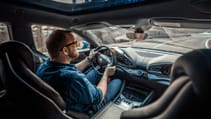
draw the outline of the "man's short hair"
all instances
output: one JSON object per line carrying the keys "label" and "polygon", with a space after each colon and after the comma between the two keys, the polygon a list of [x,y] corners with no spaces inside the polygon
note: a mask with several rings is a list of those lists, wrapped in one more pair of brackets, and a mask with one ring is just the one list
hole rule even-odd
{"label": "man's short hair", "polygon": [[46,41],[46,45],[48,52],[49,53],[51,57],[56,57],[61,50],[66,44],[66,40],[67,42],[66,38],[66,34],[69,34],[72,35],[73,41],[74,39],[74,38],[72,34],[71,33],[71,31],[65,30],[56,30],[52,32],[49,36]]}

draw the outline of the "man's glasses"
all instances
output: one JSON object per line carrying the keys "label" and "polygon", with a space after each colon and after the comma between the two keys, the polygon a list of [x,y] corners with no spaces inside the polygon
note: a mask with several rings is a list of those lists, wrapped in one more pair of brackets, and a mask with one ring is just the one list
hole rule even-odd
{"label": "man's glasses", "polygon": [[[77,46],[78,42],[76,41],[74,41],[64,46],[65,47],[72,46],[70,45],[75,45],[76,44]],[[62,50],[62,49],[61,48],[61,50]]]}
{"label": "man's glasses", "polygon": [[66,45],[63,47],[67,47],[72,45],[77,44],[77,41],[73,41],[73,42]]}

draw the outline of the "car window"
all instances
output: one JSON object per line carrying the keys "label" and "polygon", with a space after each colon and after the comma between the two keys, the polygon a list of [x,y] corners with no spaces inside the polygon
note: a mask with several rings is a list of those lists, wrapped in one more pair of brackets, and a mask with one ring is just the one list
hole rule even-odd
{"label": "car window", "polygon": [[90,43],[85,40],[87,39],[85,39],[79,35],[73,32],[73,34],[75,38],[76,40],[77,38],[78,44],[78,49],[80,53],[80,50],[89,50],[90,48]]}
{"label": "car window", "polygon": [[[31,26],[33,34],[33,40],[34,40],[37,51],[41,52],[47,55],[48,55],[46,46],[45,42],[48,37],[54,30],[59,29],[63,29],[58,27],[53,26],[41,25],[35,24]],[[78,50],[90,49],[89,48],[90,46],[88,42],[86,41],[80,36],[75,33],[73,33],[74,37],[78,40]]]}
{"label": "car window", "polygon": [[7,24],[3,22],[0,22],[0,43],[4,41],[6,41],[10,40],[8,31]]}
{"label": "car window", "polygon": [[52,26],[42,25],[35,24],[31,26],[33,35],[33,37],[35,44],[36,48],[39,52],[46,53],[47,53],[47,49],[45,43],[45,42],[47,38],[50,34],[51,32],[57,29],[61,29],[60,28]]}

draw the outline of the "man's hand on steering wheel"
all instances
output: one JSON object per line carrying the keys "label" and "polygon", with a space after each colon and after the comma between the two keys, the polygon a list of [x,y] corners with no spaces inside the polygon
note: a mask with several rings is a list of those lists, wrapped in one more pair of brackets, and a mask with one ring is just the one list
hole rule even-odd
{"label": "man's hand on steering wheel", "polygon": [[90,63],[92,61],[95,56],[98,52],[97,50],[96,52],[93,48],[90,52],[88,57],[87,57]]}
{"label": "man's hand on steering wheel", "polygon": [[[93,50],[95,51],[90,51],[90,55],[89,55],[92,60],[91,64],[93,68],[97,71],[98,74],[103,75],[104,72],[108,64],[113,65],[111,66],[115,66],[116,64],[116,54],[107,46],[100,46],[95,49]],[[108,53],[104,53],[105,50],[107,50],[106,52]]]}

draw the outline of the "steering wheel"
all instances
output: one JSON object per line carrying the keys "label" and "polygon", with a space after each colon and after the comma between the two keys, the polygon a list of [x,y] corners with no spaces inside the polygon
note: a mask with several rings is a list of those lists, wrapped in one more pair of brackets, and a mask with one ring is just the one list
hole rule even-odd
{"label": "steering wheel", "polygon": [[[110,64],[112,65],[110,66],[115,66],[117,62],[116,56],[115,52],[111,51],[113,50],[107,46],[103,46],[105,45],[101,46],[100,46],[95,49],[96,52],[97,50],[97,52],[93,58],[91,64],[91,65],[96,72],[101,75],[104,73],[105,69],[109,63]],[[104,53],[101,52],[104,51]]]}

